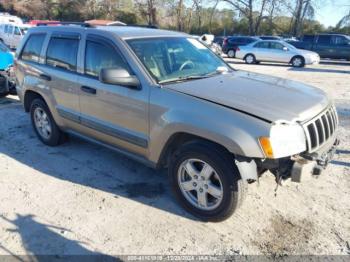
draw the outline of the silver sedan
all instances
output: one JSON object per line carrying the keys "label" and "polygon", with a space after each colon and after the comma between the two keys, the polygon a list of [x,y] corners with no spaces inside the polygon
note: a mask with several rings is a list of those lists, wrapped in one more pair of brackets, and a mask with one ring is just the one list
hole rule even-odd
{"label": "silver sedan", "polygon": [[277,40],[262,40],[250,44],[245,46],[241,46],[237,49],[236,54],[236,58],[245,60],[246,64],[252,64],[262,62],[275,62],[286,63],[290,64],[294,67],[302,67],[306,65],[319,63],[320,59],[319,55],[317,53],[310,51],[298,49],[291,45],[283,41]]}

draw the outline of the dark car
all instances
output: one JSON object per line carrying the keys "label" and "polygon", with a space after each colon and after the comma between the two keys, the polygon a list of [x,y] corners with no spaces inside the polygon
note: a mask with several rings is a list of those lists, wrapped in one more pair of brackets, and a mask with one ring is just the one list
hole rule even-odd
{"label": "dark car", "polygon": [[225,39],[224,38],[222,49],[223,53],[228,55],[229,58],[234,58],[235,56],[236,51],[239,46],[244,46],[251,43],[259,40],[259,38],[246,36],[232,36],[234,37],[229,37]]}
{"label": "dark car", "polygon": [[350,37],[346,35],[338,34],[321,34],[317,35],[304,35],[301,39],[301,41],[292,41],[288,43],[293,44],[296,48],[310,50],[318,53],[321,58],[342,59],[346,59],[350,61]]}
{"label": "dark car", "polygon": [[221,36],[216,36],[213,41],[213,42],[217,44],[221,47],[223,46],[223,44],[225,37]]}

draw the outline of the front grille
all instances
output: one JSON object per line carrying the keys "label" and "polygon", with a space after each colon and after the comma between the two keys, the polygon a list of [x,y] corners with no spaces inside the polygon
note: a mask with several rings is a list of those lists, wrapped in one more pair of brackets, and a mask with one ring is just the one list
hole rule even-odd
{"label": "front grille", "polygon": [[303,125],[306,134],[307,140],[308,152],[314,152],[323,145],[331,138],[332,138],[337,129],[339,122],[335,106],[332,106],[315,118],[308,122]]}

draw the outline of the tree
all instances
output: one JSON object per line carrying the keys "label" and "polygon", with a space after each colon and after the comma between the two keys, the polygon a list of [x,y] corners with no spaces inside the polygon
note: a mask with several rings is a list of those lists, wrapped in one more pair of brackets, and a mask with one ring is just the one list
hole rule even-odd
{"label": "tree", "polygon": [[[248,25],[248,34],[251,35],[255,35],[259,33],[259,31],[260,25],[262,20],[266,18],[264,15],[267,9],[268,5],[271,0],[222,0],[222,1],[227,3],[234,7],[245,18],[247,19]],[[257,11],[254,9],[257,8]]]}
{"label": "tree", "polygon": [[146,18],[148,25],[158,25],[157,14],[157,4],[156,0],[136,0],[136,5],[141,16]]}

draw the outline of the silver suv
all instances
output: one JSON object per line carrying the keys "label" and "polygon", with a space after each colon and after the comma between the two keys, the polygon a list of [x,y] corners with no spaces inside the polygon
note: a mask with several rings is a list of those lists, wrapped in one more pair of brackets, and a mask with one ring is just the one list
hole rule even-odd
{"label": "silver suv", "polygon": [[326,95],[318,89],[296,82],[264,75],[234,70],[199,41],[186,34],[162,30],[124,26],[96,27],[66,26],[42,26],[30,29],[18,50],[16,56],[17,91],[26,111],[30,113],[33,126],[40,140],[46,145],[55,146],[63,142],[67,133],[76,135],[106,146],[155,168],[167,168],[171,184],[176,197],[185,209],[203,220],[218,221],[226,219],[236,210],[243,198],[247,184],[258,180],[263,173],[269,170],[275,175],[277,183],[289,178],[297,182],[304,176],[319,175],[331,158],[337,144],[338,119],[335,107]]}

